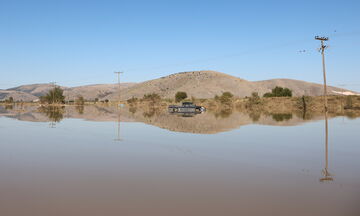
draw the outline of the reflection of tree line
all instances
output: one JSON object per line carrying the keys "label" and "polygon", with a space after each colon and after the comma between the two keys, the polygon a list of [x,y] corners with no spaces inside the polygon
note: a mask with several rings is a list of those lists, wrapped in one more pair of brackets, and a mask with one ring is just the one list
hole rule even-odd
{"label": "reflection of tree line", "polygon": [[[296,117],[295,121],[300,119],[307,120],[311,120],[323,115],[323,113],[310,111],[303,112],[299,111],[295,112],[286,112],[286,110],[279,110],[279,112],[274,113],[265,111],[260,109],[255,109],[251,110],[247,109],[230,108],[227,107],[219,109],[209,109],[204,114],[200,114],[200,119],[202,115],[210,116],[211,115],[220,120],[230,118],[239,118],[238,112],[241,116],[248,115],[251,121],[256,122],[265,120],[268,121],[271,119],[275,122],[285,122],[295,118]],[[83,115],[90,120],[92,119],[91,114],[94,113],[94,119],[100,120],[102,117],[107,119],[114,114],[114,107],[108,106],[86,106],[56,106],[46,105],[36,109],[41,113],[45,114],[51,121],[60,122],[65,116],[65,112],[68,113],[68,117],[81,117],[73,114]],[[129,106],[121,111],[127,118],[131,118],[141,120],[140,116],[149,119],[154,118],[161,115],[163,119],[170,114],[162,107],[134,106]],[[31,106],[23,106],[17,105],[1,106],[10,113],[18,114],[25,113],[32,109]],[[349,110],[344,110],[344,112],[328,112],[329,118],[337,116],[345,116],[351,119],[359,117],[360,113]],[[180,117],[193,117],[198,115],[177,115]]]}
{"label": "reflection of tree line", "polygon": [[[38,108],[38,110],[39,112],[44,114],[48,117],[50,121],[56,122],[60,122],[64,117],[65,111],[65,106],[42,106]],[[75,108],[80,115],[84,114],[84,106],[78,105],[80,106],[75,106]]]}
{"label": "reflection of tree line", "polygon": [[11,104],[12,105],[7,104],[6,106],[5,104],[5,109],[7,110],[11,110],[15,107]]}
{"label": "reflection of tree line", "polygon": [[75,107],[78,113],[80,114],[84,114],[84,106],[82,105],[78,105]]}
{"label": "reflection of tree line", "polygon": [[[274,121],[279,122],[288,121],[292,119],[295,115],[300,119],[306,120],[310,120],[317,116],[322,114],[313,112],[305,110],[295,112],[275,113],[271,113],[260,110],[240,110],[232,108],[226,107],[222,109],[209,110],[206,112],[213,114],[217,118],[223,119],[231,117],[233,113],[238,112],[247,113],[253,122],[257,122],[263,116],[270,116]],[[133,114],[141,110],[144,117],[149,118],[162,114],[162,108],[154,107],[143,108],[139,108],[135,106],[129,106],[128,111]],[[350,112],[344,112],[340,114],[350,118],[356,118],[360,116],[356,113]],[[178,115],[185,117],[192,117],[196,115]],[[336,116],[341,115],[336,113],[331,114]]]}
{"label": "reflection of tree line", "polygon": [[275,113],[277,114],[272,114],[272,118],[276,121],[278,122],[285,121],[292,119],[293,117],[292,113]]}
{"label": "reflection of tree line", "polygon": [[38,110],[39,112],[45,114],[49,119],[50,120],[54,122],[59,122],[64,118],[65,108],[64,106],[42,106],[38,108]]}
{"label": "reflection of tree line", "polygon": [[143,115],[145,118],[149,118],[160,115],[162,110],[158,108],[152,107],[148,108],[150,109],[146,109],[143,111]]}
{"label": "reflection of tree line", "polygon": [[[257,111],[247,112],[247,113],[254,123],[255,122],[259,121],[259,120],[262,115],[267,116],[271,116],[273,120],[278,121],[276,122],[287,121],[293,118],[293,113],[271,113],[263,112],[256,110]],[[227,108],[229,109],[220,109],[212,112],[216,118],[230,118],[234,111],[235,110]]]}

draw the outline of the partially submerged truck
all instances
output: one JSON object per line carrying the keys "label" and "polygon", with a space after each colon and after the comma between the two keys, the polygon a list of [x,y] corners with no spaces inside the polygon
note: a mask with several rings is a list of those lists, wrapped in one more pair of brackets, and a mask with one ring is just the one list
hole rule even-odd
{"label": "partially submerged truck", "polygon": [[206,108],[201,106],[197,106],[191,102],[183,102],[182,105],[169,105],[168,107],[168,111],[171,113],[201,113],[206,111]]}

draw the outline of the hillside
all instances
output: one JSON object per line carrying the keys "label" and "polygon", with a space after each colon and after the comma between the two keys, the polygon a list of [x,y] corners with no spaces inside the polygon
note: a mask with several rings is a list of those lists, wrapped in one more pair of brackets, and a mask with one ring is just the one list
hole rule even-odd
{"label": "hillside", "polygon": [[15,99],[13,100],[20,101],[32,101],[37,99],[39,98],[31,94],[25,92],[10,90],[0,90],[0,100],[4,100],[9,98],[11,97]]}
{"label": "hillside", "polygon": [[[72,99],[76,98],[79,95],[81,95],[88,100],[95,100],[95,98],[99,98],[97,99],[102,100],[107,96],[113,94],[113,95],[117,95],[116,99],[118,99],[118,84],[97,84],[95,85],[91,85],[81,86],[77,87],[67,88],[64,90],[64,94],[67,98]],[[134,83],[121,83],[120,88],[120,90],[123,90],[136,84]]]}
{"label": "hillside", "polygon": [[[7,90],[11,91],[24,92],[32,95],[38,97],[44,95],[51,89],[55,86],[51,84],[46,83],[48,84],[36,84],[24,85],[8,89]],[[64,89],[67,87],[61,87]]]}
{"label": "hillside", "polygon": [[[315,96],[320,96],[323,92],[323,85],[319,84],[296,80],[284,79],[276,79],[252,82],[222,73],[214,71],[195,71],[193,72],[185,72],[174,74],[164,77],[136,84],[126,89],[121,93],[122,99],[127,99],[133,97],[141,97],[145,94],[154,92],[165,98],[173,98],[177,91],[187,91],[188,97],[205,98],[211,98],[217,95],[221,95],[223,92],[228,91],[239,97],[250,96],[252,92],[257,92],[261,95],[269,91],[276,86],[286,87],[292,89],[294,96],[300,96],[304,95]],[[337,94],[333,91],[340,92],[344,92],[348,90],[328,86],[328,94]],[[114,100],[117,95],[111,94],[105,97],[110,100]]]}
{"label": "hillside", "polygon": [[[177,91],[187,91],[188,97],[205,98],[212,98],[216,95],[220,95],[226,91],[232,92],[236,96],[241,97],[250,96],[252,92],[258,92],[261,96],[276,86],[286,87],[293,90],[293,96],[300,96],[304,95],[315,96],[323,95],[323,85],[298,80],[284,79],[276,79],[260,81],[249,81],[215,71],[195,71],[191,72],[184,72],[178,73],[152,80],[139,83],[121,83],[121,99],[124,100],[134,97],[142,98],[144,94],[152,93],[156,93],[165,98],[173,98]],[[97,98],[101,100],[109,99],[111,101],[118,100],[119,96],[118,88],[118,84],[98,84],[94,85],[90,85],[74,87],[61,87],[64,91],[67,100],[74,100],[78,95],[82,95],[86,100],[93,100]],[[31,101],[42,95],[46,94],[54,86],[50,84],[33,84],[31,85],[25,85],[5,90],[0,90],[0,100],[3,100],[11,96],[16,100]],[[328,94],[358,94],[355,92],[344,89],[328,86]]]}
{"label": "hillside", "polygon": [[[77,96],[81,95],[88,100],[93,100],[96,98],[102,99],[110,94],[117,94],[118,90],[118,84],[97,84],[93,85],[89,85],[74,87],[69,87],[59,86],[64,90],[64,94],[68,100],[74,100]],[[33,84],[29,85],[24,85],[4,90],[0,90],[0,100],[5,100],[6,98],[13,97],[17,101],[32,101],[38,99],[39,96],[42,96],[49,92],[54,86],[50,84]],[[136,83],[121,83],[120,89],[122,90],[135,84]]]}

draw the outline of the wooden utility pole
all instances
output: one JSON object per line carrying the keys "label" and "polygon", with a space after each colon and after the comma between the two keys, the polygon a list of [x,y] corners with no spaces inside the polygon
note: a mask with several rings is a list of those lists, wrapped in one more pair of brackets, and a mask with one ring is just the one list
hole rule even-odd
{"label": "wooden utility pole", "polygon": [[319,49],[322,55],[322,64],[323,70],[324,88],[324,103],[325,111],[326,113],[328,109],[327,92],[326,76],[325,59],[325,50],[328,46],[324,44],[324,41],[328,41],[330,39],[327,37],[323,37],[315,36],[315,39],[321,41],[321,47]]}
{"label": "wooden utility pole", "polygon": [[119,93],[118,98],[119,96],[118,100],[119,106],[120,104],[120,99],[121,101],[120,94],[120,74],[124,73],[122,72],[113,72],[118,75],[118,95]]}

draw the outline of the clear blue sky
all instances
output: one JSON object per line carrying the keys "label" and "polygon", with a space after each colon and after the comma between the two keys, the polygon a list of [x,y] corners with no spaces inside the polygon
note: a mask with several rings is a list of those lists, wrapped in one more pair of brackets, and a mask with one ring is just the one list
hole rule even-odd
{"label": "clear blue sky", "polygon": [[[98,83],[111,83],[116,81],[114,71],[121,70],[125,71],[122,80],[126,82],[138,82],[156,78],[176,72],[209,69],[216,70],[249,80],[261,80],[275,78],[290,78],[322,83],[321,56],[316,50],[320,43],[314,40],[315,35],[330,36],[330,48],[326,54],[329,84],[334,85],[347,84],[346,88],[360,91],[360,1],[238,1],[190,1],[186,0],[176,1],[93,1],[89,0],[85,1],[35,1],[0,0],[0,90],[22,84],[56,82],[61,85],[70,86]],[[298,50],[307,50],[300,54]]]}

